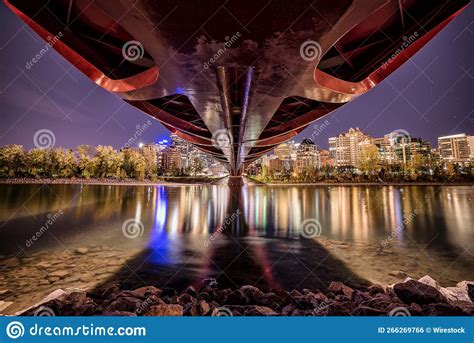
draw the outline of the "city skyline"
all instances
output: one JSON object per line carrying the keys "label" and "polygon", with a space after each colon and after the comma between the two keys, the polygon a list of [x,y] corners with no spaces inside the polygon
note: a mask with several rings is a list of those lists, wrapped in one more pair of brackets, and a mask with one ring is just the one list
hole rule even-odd
{"label": "city skyline", "polygon": [[[367,134],[356,127],[328,139],[328,150],[316,145],[310,137],[303,137],[301,143],[293,140],[281,144],[249,165],[246,170],[254,170],[255,166],[264,165],[275,171],[291,171],[300,172],[307,168],[315,170],[325,167],[352,167],[357,170],[365,160],[374,158],[373,153],[378,157],[370,163],[381,163],[387,165],[406,165],[412,162],[415,156],[421,158],[415,163],[420,170],[425,165],[453,163],[462,164],[474,161],[474,135],[459,133],[447,136],[437,137],[437,144],[433,145],[422,137],[412,137],[405,130],[396,130],[385,134],[381,137],[374,137]],[[222,176],[227,174],[224,165],[210,155],[175,134],[170,134],[169,138],[156,142],[142,142],[138,136],[132,139],[115,152],[127,160],[134,157],[126,152],[132,150],[142,155],[147,164],[152,164],[155,171],[146,173],[167,176],[188,175],[192,174]],[[72,154],[76,154],[80,160],[85,154],[92,157],[94,148],[99,155],[103,150],[113,153],[110,146],[93,146],[82,144],[70,150]],[[33,156],[44,158],[51,151],[58,149],[64,151],[62,147],[36,145],[36,147],[24,152]],[[9,146],[0,146],[3,150]]]}

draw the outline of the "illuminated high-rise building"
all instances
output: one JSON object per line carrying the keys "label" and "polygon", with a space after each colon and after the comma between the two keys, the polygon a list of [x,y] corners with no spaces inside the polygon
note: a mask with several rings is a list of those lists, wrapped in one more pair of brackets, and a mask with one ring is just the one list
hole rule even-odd
{"label": "illuminated high-rise building", "polygon": [[450,162],[455,162],[460,163],[469,161],[471,155],[471,151],[468,137],[463,132],[462,134],[458,134],[440,137],[438,137],[438,146],[441,157],[443,161]]}
{"label": "illuminated high-rise building", "polygon": [[351,128],[345,133],[340,134],[336,137],[329,138],[329,144],[330,152],[334,159],[335,165],[340,167],[345,166],[351,166],[356,167],[358,162],[359,143],[368,139],[369,139],[370,141],[371,137],[362,132],[359,128]]}

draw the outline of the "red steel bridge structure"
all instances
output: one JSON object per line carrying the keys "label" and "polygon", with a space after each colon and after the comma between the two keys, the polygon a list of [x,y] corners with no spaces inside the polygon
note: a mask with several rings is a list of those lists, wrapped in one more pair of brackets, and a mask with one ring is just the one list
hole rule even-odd
{"label": "red steel bridge structure", "polygon": [[313,2],[302,0],[283,1],[237,0],[218,1],[214,0],[191,1],[185,0],[58,0],[42,1],[4,0],[8,7],[58,52],[94,82],[159,121],[168,129],[224,164],[232,175],[240,175],[244,167],[276,146],[294,137],[313,122],[373,88],[414,55],[468,5],[468,0],[321,0]]}

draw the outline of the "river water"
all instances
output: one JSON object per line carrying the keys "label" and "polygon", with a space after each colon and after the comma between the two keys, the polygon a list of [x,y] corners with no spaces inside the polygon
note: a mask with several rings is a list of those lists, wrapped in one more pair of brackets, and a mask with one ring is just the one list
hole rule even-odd
{"label": "river water", "polygon": [[428,274],[445,285],[453,285],[458,281],[474,279],[474,186],[273,186],[247,185],[242,188],[230,188],[225,185],[133,186],[123,185],[4,185],[0,186],[0,254],[3,260],[14,257],[8,265],[0,261],[0,290],[9,290],[0,300],[13,302],[10,312],[32,304],[59,287],[97,288],[115,280],[125,288],[151,284],[183,288],[191,284],[197,287],[204,278],[215,278],[223,286],[234,287],[249,283],[264,288],[324,288],[330,281],[339,280],[356,287],[376,282],[385,285],[403,280],[407,276],[417,278]]}

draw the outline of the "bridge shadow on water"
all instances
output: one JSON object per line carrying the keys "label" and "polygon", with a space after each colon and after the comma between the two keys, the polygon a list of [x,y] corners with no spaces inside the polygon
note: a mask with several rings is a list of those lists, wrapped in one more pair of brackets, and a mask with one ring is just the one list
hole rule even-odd
{"label": "bridge shadow on water", "polygon": [[357,275],[341,261],[334,256],[315,239],[297,238],[292,237],[276,238],[272,235],[272,228],[268,228],[263,235],[256,233],[256,228],[249,227],[245,221],[241,187],[230,187],[230,195],[226,212],[226,220],[213,231],[209,239],[198,246],[186,236],[181,237],[183,247],[178,256],[167,250],[166,240],[168,239],[166,231],[154,238],[156,242],[150,245],[130,260],[113,275],[97,287],[97,292],[112,283],[118,283],[121,289],[133,289],[150,285],[162,288],[169,287],[182,290],[191,285],[198,289],[202,286],[202,280],[209,278],[216,279],[220,288],[237,288],[243,285],[253,285],[263,290],[278,289],[326,289],[332,281],[340,281],[352,287],[368,286],[369,282]]}

